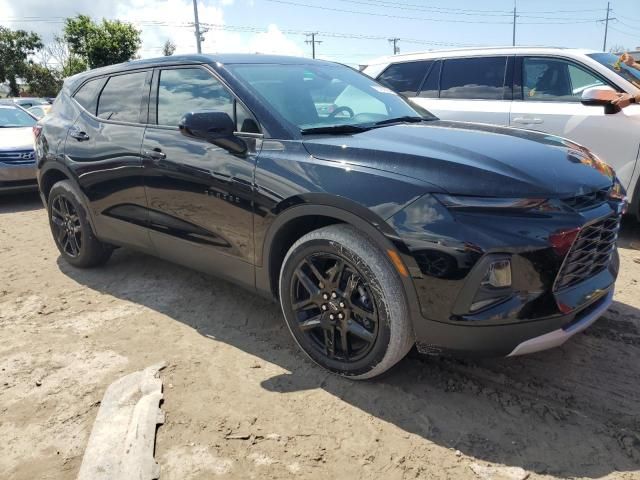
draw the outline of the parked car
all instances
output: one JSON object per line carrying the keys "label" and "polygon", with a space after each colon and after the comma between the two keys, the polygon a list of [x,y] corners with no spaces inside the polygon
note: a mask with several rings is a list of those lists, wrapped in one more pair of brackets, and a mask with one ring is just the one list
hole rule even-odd
{"label": "parked car", "polygon": [[391,56],[372,61],[363,71],[443,119],[477,122],[532,129],[568,138],[588,148],[613,167],[628,192],[631,203],[631,211],[640,218],[640,164],[638,160],[640,141],[640,105],[633,105],[621,111],[589,101],[595,92],[613,99],[616,92],[640,93],[640,71],[621,63],[618,56],[608,53],[573,49],[511,47],[505,48],[464,49]]}
{"label": "parked car", "polygon": [[28,111],[38,119],[42,118],[45,115],[51,110],[52,106],[48,104],[44,105],[40,105],[34,106],[28,109]]}
{"label": "parked car", "polygon": [[[625,194],[610,168],[581,146],[555,136],[513,129],[440,121],[368,77],[346,66],[311,59],[262,55],[192,55],[137,61],[86,72],[67,79],[51,113],[39,121],[36,144],[40,192],[48,213],[53,236],[62,258],[75,267],[94,267],[107,261],[115,245],[129,247],[223,277],[280,301],[287,325],[299,346],[314,361],[333,372],[355,379],[375,377],[399,361],[415,343],[421,351],[492,355],[518,355],[556,346],[594,322],[610,305],[618,269],[616,240]],[[328,90],[338,107],[327,113]]]}
{"label": "parked car", "polygon": [[39,105],[50,105],[51,102],[47,99],[43,98],[31,97],[13,97],[13,98],[0,99],[0,104],[10,104],[17,105],[25,109],[28,109],[34,106]]}
{"label": "parked car", "polygon": [[37,189],[35,162],[33,129],[37,119],[19,106],[0,104],[0,193],[33,190]]}

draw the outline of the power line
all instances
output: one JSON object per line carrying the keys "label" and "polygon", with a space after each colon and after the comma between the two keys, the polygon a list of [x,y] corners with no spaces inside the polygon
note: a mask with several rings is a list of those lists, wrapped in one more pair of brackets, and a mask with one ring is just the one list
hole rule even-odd
{"label": "power line", "polygon": [[[511,21],[490,21],[482,20],[476,21],[457,19],[447,19],[398,15],[394,14],[388,14],[376,12],[370,12],[359,10],[353,10],[322,6],[285,0],[265,0],[269,2],[295,6],[339,12],[381,17],[419,21],[423,22],[450,23],[481,24],[494,25],[507,24],[511,24]],[[589,23],[594,23],[600,21],[599,19],[581,19],[579,20],[566,18],[560,21],[544,22],[522,22],[522,24],[535,25],[557,25],[566,24]],[[556,20],[554,17],[552,20]]]}
{"label": "power line", "polygon": [[307,34],[307,38],[310,37],[312,38],[310,40],[306,39],[304,43],[311,44],[312,48],[312,58],[315,59],[316,57],[315,48],[316,44],[318,44],[322,43],[322,41],[316,40],[315,37],[317,34],[317,32],[312,32]]}

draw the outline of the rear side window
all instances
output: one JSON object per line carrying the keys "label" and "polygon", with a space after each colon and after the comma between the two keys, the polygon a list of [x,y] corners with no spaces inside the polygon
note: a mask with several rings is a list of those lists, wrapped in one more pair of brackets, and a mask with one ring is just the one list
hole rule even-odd
{"label": "rear side window", "polygon": [[145,92],[146,80],[147,72],[137,72],[110,77],[99,98],[98,103],[98,112],[97,116],[104,119],[136,123],[140,122],[140,113],[142,97]]}
{"label": "rear side window", "polygon": [[504,98],[504,83],[507,57],[486,57],[484,58],[471,58],[449,59],[444,62],[441,78],[441,85],[440,98],[495,100],[500,100]]}
{"label": "rear side window", "polygon": [[101,88],[104,83],[104,79],[94,79],[85,83],[74,95],[75,100],[86,110],[95,115],[96,112],[97,100],[98,95]]}
{"label": "rear side window", "polygon": [[207,72],[199,68],[186,68],[182,69],[161,70],[158,88],[158,100],[157,121],[159,125],[177,126],[183,115],[188,112],[207,110],[224,112],[234,119],[234,99],[230,92],[225,88],[223,84]]}
{"label": "rear side window", "polygon": [[415,96],[426,73],[434,61],[417,61],[415,62],[407,62],[394,64],[390,66],[378,77],[378,81],[393,90],[405,96]]}

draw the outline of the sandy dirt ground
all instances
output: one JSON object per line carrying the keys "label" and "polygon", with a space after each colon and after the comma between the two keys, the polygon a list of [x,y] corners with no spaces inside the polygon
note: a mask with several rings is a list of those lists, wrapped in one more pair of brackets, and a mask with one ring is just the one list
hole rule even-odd
{"label": "sandy dirt ground", "polygon": [[640,479],[640,227],[627,220],[620,243],[622,264],[614,305],[599,322],[559,349],[521,358],[467,361],[410,355],[383,379],[361,383],[340,379],[311,364],[296,348],[285,327],[277,306],[230,284],[129,250],[119,249],[103,269],[78,271],[61,261],[50,236],[45,212],[34,194],[0,198],[0,480],[74,479],[105,388],[118,377],[165,359],[169,365],[163,373],[166,423],[158,429],[156,452],[163,480],[227,478],[400,479],[516,479],[583,478]]}

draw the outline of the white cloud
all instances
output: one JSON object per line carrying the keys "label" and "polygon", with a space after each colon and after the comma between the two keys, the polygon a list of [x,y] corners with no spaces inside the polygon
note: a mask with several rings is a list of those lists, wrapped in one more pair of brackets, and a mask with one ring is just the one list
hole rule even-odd
{"label": "white cloud", "polygon": [[[176,53],[192,53],[196,51],[196,42],[193,25],[193,0],[130,0],[108,1],[84,0],[55,0],[53,6],[51,0],[0,0],[0,12],[4,12],[0,23],[11,27],[32,30],[40,34],[45,43],[50,42],[62,29],[62,19],[80,13],[90,15],[95,21],[103,18],[118,19],[132,23],[141,30],[142,47],[138,54],[144,58],[159,56],[164,42],[169,38],[176,46]],[[205,53],[265,53],[289,55],[304,55],[300,39],[296,41],[282,33],[276,24],[270,24],[265,32],[257,33],[235,32],[205,25],[204,41],[201,50]],[[224,16],[224,7],[233,8],[234,0],[222,0],[215,5],[201,0],[199,4],[199,19],[202,24],[225,25]],[[14,23],[13,19],[21,19],[36,16],[49,21],[34,21],[30,23]],[[251,7],[253,0],[249,0],[243,8]],[[61,23],[49,23],[56,20]]]}

